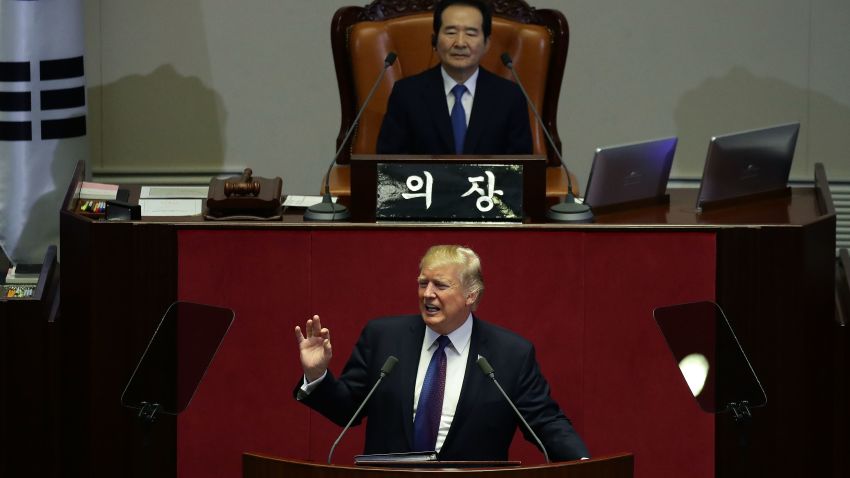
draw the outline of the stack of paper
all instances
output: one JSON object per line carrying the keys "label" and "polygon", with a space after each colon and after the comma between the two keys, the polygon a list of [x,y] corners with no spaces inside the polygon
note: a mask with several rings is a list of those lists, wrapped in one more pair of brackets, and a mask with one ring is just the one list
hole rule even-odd
{"label": "stack of paper", "polygon": [[203,210],[203,200],[208,194],[208,186],[142,186],[139,203],[142,210],[142,216],[169,216],[173,217],[184,216],[196,216],[201,214]]}
{"label": "stack of paper", "polygon": [[355,464],[375,463],[396,462],[420,462],[435,461],[439,458],[435,451],[419,451],[415,452],[389,453],[376,454],[360,455],[355,455]]}
{"label": "stack of paper", "polygon": [[21,264],[12,267],[7,273],[5,281],[6,284],[36,284],[38,283],[41,266],[40,264]]}
{"label": "stack of paper", "polygon": [[118,190],[118,185],[90,182],[83,182],[81,186],[80,197],[82,199],[99,199],[112,200],[116,199]]}

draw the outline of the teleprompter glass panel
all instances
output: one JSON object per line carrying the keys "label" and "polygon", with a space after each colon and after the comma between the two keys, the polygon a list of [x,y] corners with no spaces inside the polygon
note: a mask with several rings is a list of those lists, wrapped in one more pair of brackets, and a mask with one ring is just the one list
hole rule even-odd
{"label": "teleprompter glass panel", "polygon": [[710,413],[720,413],[745,402],[749,408],[763,406],[766,402],[766,396],[762,387],[721,308],[713,302],[706,301],[656,308],[653,313],[656,321],[668,345],[691,392],[703,410]]}
{"label": "teleprompter glass panel", "polygon": [[175,415],[185,410],[234,319],[234,312],[229,309],[187,302],[174,302],[163,317],[121,397],[122,406],[141,409],[147,404],[159,404],[159,412]]}

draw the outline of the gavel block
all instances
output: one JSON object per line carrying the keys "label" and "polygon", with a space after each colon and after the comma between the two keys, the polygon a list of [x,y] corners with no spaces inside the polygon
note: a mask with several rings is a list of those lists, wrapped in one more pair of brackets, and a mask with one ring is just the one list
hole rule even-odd
{"label": "gavel block", "polygon": [[279,219],[281,214],[282,179],[278,177],[272,178],[254,177],[251,168],[246,168],[241,177],[234,177],[226,179],[212,179],[210,183],[207,202],[207,210],[205,217],[209,219]]}

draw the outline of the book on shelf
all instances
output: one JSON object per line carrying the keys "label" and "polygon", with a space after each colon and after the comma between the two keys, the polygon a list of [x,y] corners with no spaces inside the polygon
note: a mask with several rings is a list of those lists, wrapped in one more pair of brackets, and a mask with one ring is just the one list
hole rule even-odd
{"label": "book on shelf", "polygon": [[418,452],[392,453],[357,455],[354,458],[355,464],[378,463],[376,462],[389,463],[394,462],[403,463],[437,461],[438,456],[436,451],[420,451]]}

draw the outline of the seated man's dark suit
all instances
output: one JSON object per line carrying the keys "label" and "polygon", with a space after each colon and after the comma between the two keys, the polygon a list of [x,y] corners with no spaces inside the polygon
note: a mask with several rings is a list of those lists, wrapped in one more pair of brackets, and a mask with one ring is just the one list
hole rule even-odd
{"label": "seated man's dark suit", "polygon": [[[495,369],[497,379],[544,444],[552,460],[571,460],[590,456],[584,444],[558,406],[550,397],[548,384],[541,374],[536,360],[533,346],[526,340],[507,330],[474,318],[469,355],[463,384],[453,421],[439,455],[441,460],[508,460],[508,450],[517,426],[523,427],[490,378],[483,374],[476,363],[479,354],[487,358]],[[345,425],[380,375],[380,369],[388,356],[395,355],[400,362],[378,388],[363,412],[368,417],[364,453],[411,452],[413,426],[413,404],[415,383],[425,328],[422,318],[417,315],[378,319],[367,323],[341,375],[337,380],[330,372],[311,394],[301,398],[303,402],[340,426]],[[534,441],[523,428],[527,440]],[[295,390],[296,397],[300,389],[300,384]]]}
{"label": "seated man's dark suit", "polygon": [[[439,65],[420,74],[400,80],[394,85],[378,138],[376,149],[377,154],[405,154],[450,155],[455,154],[454,138],[441,71]],[[463,154],[478,155],[511,154],[522,155],[533,153],[527,103],[518,85],[480,68],[463,150]]]}

